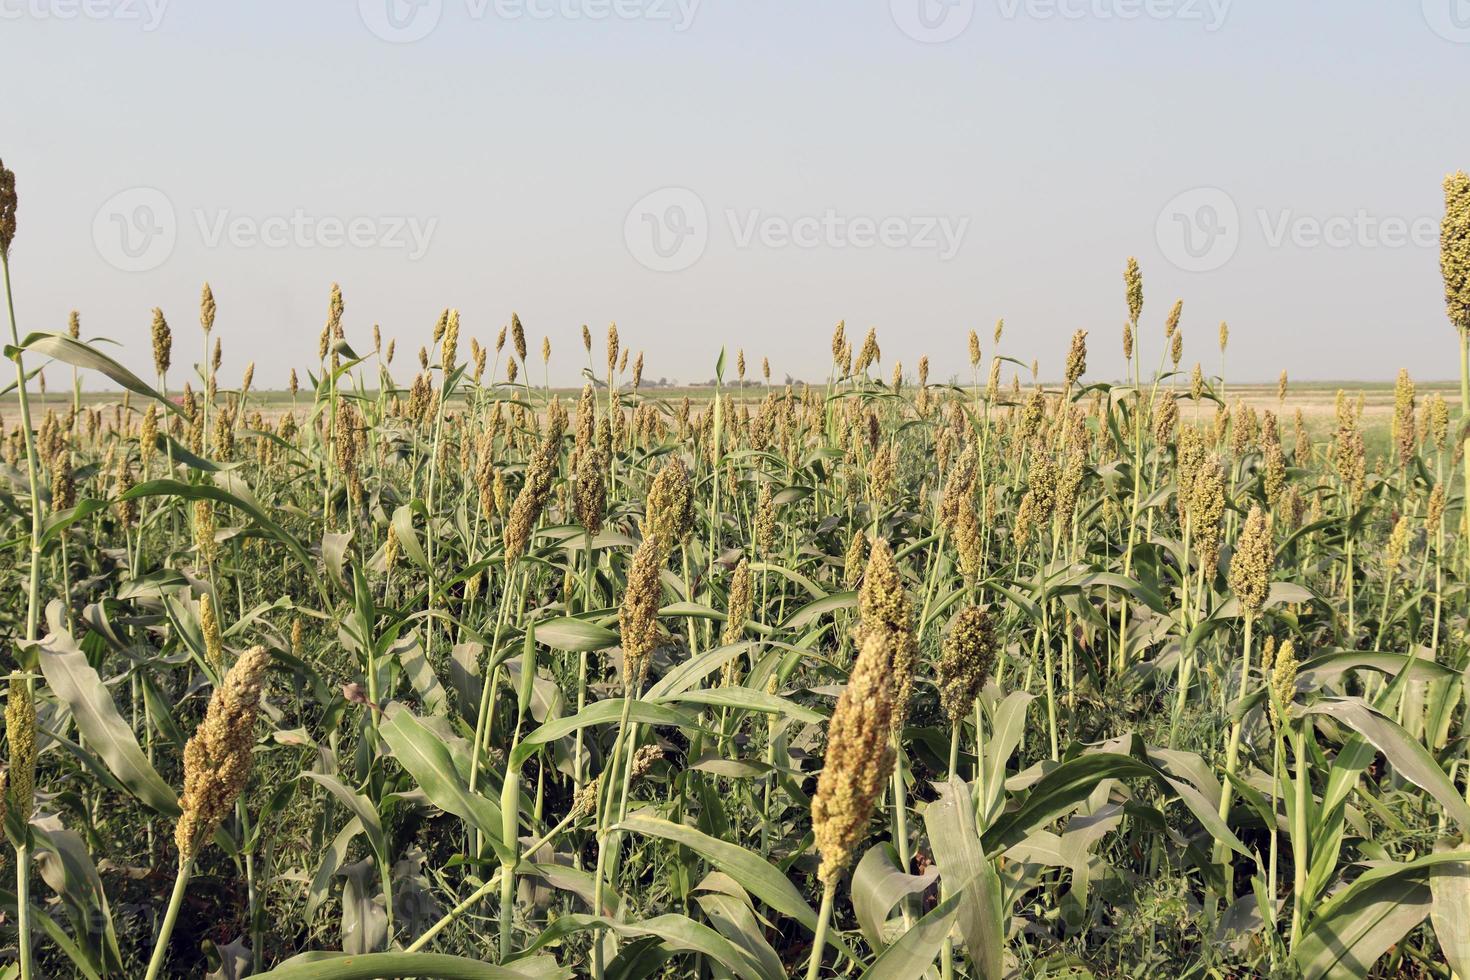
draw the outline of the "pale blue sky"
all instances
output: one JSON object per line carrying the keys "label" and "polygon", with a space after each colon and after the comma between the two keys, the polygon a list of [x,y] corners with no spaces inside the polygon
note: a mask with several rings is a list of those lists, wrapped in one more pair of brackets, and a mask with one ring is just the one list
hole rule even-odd
{"label": "pale blue sky", "polygon": [[[722,342],[802,378],[825,376],[832,324],[878,328],[887,364],[929,354],[936,378],[964,370],[966,332],[1007,318],[1005,350],[1056,374],[1072,330],[1091,330],[1091,378],[1121,371],[1122,267],[1136,253],[1146,276],[1145,349],[1152,363],[1170,303],[1184,299],[1185,362],[1217,367],[1216,325],[1229,320],[1233,379],[1388,378],[1402,365],[1423,379],[1454,377],[1456,344],[1443,312],[1435,241],[1445,172],[1470,166],[1463,94],[1470,88],[1470,3],[1465,0],[951,0],[701,0],[554,0],[254,0],[250,3],[161,0],[0,0],[0,57],[11,94],[0,102],[0,157],[17,172],[22,206],[13,263],[22,329],[58,329],[75,306],[87,332],[123,340],[127,364],[147,369],[149,309],[162,305],[181,344],[195,344],[199,285],[208,278],[218,298],[228,377],[255,359],[259,385],[281,387],[288,367],[313,362],[331,281],[343,285],[349,339],[363,343],[374,321],[399,340],[402,379],[442,306],[458,306],[467,331],[488,342],[516,309],[533,338],[552,337],[554,381],[574,381],[583,322],[598,336],[616,319],[627,346],[648,349],[648,376],[706,378]],[[383,40],[394,22],[428,34],[410,43]],[[919,2],[938,35],[920,29]]]}

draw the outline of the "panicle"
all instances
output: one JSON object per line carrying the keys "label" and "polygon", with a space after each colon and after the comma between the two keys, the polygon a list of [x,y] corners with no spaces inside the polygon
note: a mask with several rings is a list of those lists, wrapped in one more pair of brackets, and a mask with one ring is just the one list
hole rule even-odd
{"label": "panicle", "polygon": [[834,882],[851,863],[856,846],[864,839],[873,807],[888,781],[895,757],[888,740],[895,713],[895,697],[888,637],[879,631],[866,636],[828,724],[826,753],[811,806],[814,842],[821,856],[818,877],[825,883]]}
{"label": "panicle", "polygon": [[174,834],[182,863],[192,860],[232,809],[235,801],[247,784],[251,770],[255,723],[258,715],[266,671],[270,658],[264,647],[256,646],[242,654],[212,694],[204,719],[186,745],[184,755],[184,790],[179,801],[181,812]]}

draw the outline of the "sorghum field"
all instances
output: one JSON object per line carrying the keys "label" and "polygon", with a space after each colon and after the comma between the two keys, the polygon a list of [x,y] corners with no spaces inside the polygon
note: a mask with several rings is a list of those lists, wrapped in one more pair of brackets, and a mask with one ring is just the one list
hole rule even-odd
{"label": "sorghum field", "polygon": [[[289,394],[256,394],[250,365],[228,370],[208,285],[198,311],[153,312],[153,377],[130,372],[74,318],[68,331],[12,330],[4,450],[5,836],[5,977],[742,977],[1470,977],[1470,805],[1467,801],[1467,522],[1461,407],[1399,375],[1387,437],[1368,432],[1357,393],[1338,392],[1331,426],[1307,426],[1284,375],[1270,396],[1235,402],[1223,377],[1228,329],[1191,329],[1179,303],[1157,301],[1130,259],[1106,330],[1078,331],[1068,351],[1013,352],[1001,325],[932,353],[933,361],[837,325],[825,381],[772,386],[769,365],[722,351],[711,398],[664,397],[641,384],[644,359],[614,327],[555,351],[515,319],[482,342],[447,309],[417,352],[380,336],[331,289],[317,360],[291,374]],[[1470,176],[1448,178],[1443,236],[1447,354],[1470,336]],[[7,292],[24,288],[14,175],[0,167],[0,250]],[[1111,383],[1087,375],[1088,344],[1122,344],[1131,376]],[[581,393],[537,385],[552,355],[586,365]],[[81,404],[80,378],[117,393]]]}

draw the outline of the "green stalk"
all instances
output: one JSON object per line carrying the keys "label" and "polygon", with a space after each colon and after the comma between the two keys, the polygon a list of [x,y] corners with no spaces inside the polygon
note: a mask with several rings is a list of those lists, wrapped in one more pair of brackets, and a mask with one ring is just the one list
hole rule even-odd
{"label": "green stalk", "polygon": [[177,920],[189,879],[192,861],[182,858],[161,929],[156,941],[150,962],[144,980],[157,980],[167,955],[167,946]]}
{"label": "green stalk", "polygon": [[[1227,820],[1233,799],[1233,789],[1230,778],[1236,771],[1242,728],[1241,718],[1232,721],[1227,749],[1225,767],[1225,777],[1222,781],[1222,790],[1219,814],[1222,821]],[[1238,697],[1245,697],[1250,677],[1251,650],[1254,616],[1248,614],[1245,618],[1244,643]],[[1229,888],[1229,871],[1231,864],[1231,852],[1218,843],[1216,848],[1226,873],[1226,887]]]}
{"label": "green stalk", "polygon": [[[13,292],[7,252],[0,252],[0,268],[3,272],[7,306],[13,343],[17,350],[14,356],[17,374],[17,395],[20,407],[22,432],[27,461],[27,472],[31,505],[30,555],[26,628],[26,641],[31,644],[37,639],[39,608],[40,572],[41,504],[39,481],[39,463],[35,445],[26,377],[13,299]],[[18,913],[23,919],[27,914],[23,907]]]}
{"label": "green stalk", "polygon": [[806,975],[806,980],[817,980],[820,974],[820,967],[833,906],[835,890],[835,881],[829,881],[824,883],[822,900],[813,945],[810,953]]}
{"label": "green stalk", "polygon": [[1291,832],[1293,851],[1294,876],[1293,910],[1290,947],[1294,952],[1300,938],[1305,916],[1305,894],[1309,855],[1306,810],[1308,799],[1308,775],[1305,742],[1305,725],[1299,722],[1293,733],[1296,772],[1295,803]]}

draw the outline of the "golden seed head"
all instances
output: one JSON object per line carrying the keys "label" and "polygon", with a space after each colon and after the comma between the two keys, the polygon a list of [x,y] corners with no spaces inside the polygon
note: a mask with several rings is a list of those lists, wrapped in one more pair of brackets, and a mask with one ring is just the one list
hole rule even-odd
{"label": "golden seed head", "polygon": [[517,357],[524,363],[527,356],[527,345],[523,326],[517,313],[513,312],[511,322],[511,333],[513,346]]}
{"label": "golden seed head", "polygon": [[1400,466],[1407,466],[1414,457],[1416,448],[1415,403],[1415,387],[1407,369],[1401,369],[1398,374],[1395,386],[1395,406],[1392,424],[1392,436],[1395,443]]}
{"label": "golden seed head", "polygon": [[1441,268],[1445,291],[1446,306],[1449,319],[1460,331],[1470,331],[1470,176],[1462,170],[1446,177],[1444,182],[1445,212],[1441,228]]}
{"label": "golden seed head", "polygon": [[184,753],[184,791],[180,798],[181,812],[174,835],[183,862],[191,860],[208,841],[216,828],[231,813],[235,800],[245,788],[251,771],[254,733],[269,656],[264,647],[255,646],[241,655],[212,695],[204,718],[187,744]]}
{"label": "golden seed head", "polygon": [[1077,330],[1072,337],[1065,363],[1065,373],[1066,381],[1069,386],[1075,384],[1086,371],[1086,330]]}
{"label": "golden seed head", "polygon": [[225,665],[225,658],[220,625],[211,592],[205,590],[198,601],[199,622],[205,650],[206,660],[218,671],[223,672]]}
{"label": "golden seed head", "polygon": [[52,506],[57,511],[69,509],[76,504],[76,485],[69,451],[63,450],[55,453],[51,461],[52,474],[51,485]]}
{"label": "golden seed head", "polygon": [[776,535],[776,519],[774,498],[769,485],[764,483],[758,489],[756,510],[754,518],[754,543],[758,554],[768,556],[772,554]]}
{"label": "golden seed head", "polygon": [[218,557],[218,543],[215,536],[216,528],[211,502],[205,498],[194,501],[192,526],[195,549],[199,556],[207,564],[212,565]]}
{"label": "golden seed head", "polygon": [[1173,368],[1177,370],[1181,360],[1183,351],[1182,344],[1182,331],[1177,330],[1172,333],[1171,338],[1170,357]]}
{"label": "golden seed head", "polygon": [[0,161],[0,255],[8,255],[16,232],[17,193],[14,172],[6,167]]}
{"label": "golden seed head", "polygon": [[551,354],[551,344],[548,336],[543,336],[542,348],[541,348],[543,363],[545,365],[549,365],[549,361]]}
{"label": "golden seed head", "polygon": [[883,648],[891,658],[889,666],[894,690],[892,728],[896,736],[907,720],[915,667],[918,659],[918,650],[914,630],[914,612],[890,547],[884,539],[878,538],[873,541],[859,596],[860,622],[858,640],[860,646],[875,633],[883,636]]}
{"label": "golden seed head", "polygon": [[1408,548],[1410,532],[1410,521],[1408,515],[1402,515],[1395,524],[1392,530],[1385,550],[1384,559],[1386,568],[1390,571],[1395,571],[1401,564]]}
{"label": "golden seed head", "polygon": [[1283,403],[1288,391],[1288,375],[1287,371],[1283,369],[1280,374],[1278,384],[1278,401]]}
{"label": "golden seed head", "polygon": [[1220,527],[1225,508],[1224,463],[1218,455],[1210,454],[1203,458],[1190,485],[1187,513],[1200,554],[1200,565],[1208,570],[1213,569],[1218,562]]}
{"label": "golden seed head", "polygon": [[846,588],[850,590],[857,588],[861,581],[867,556],[867,539],[863,532],[859,531],[853,534],[845,556],[843,581]]}
{"label": "golden seed head", "polygon": [[633,557],[619,610],[619,628],[624,660],[624,681],[629,690],[637,688],[646,669],[648,659],[657,644],[658,632],[657,616],[661,597],[660,576],[667,552],[665,543],[655,535],[645,537]]}
{"label": "golden seed head", "polygon": [[607,350],[608,380],[611,385],[620,350],[620,342],[618,330],[616,324],[612,323],[608,327],[606,344]]}
{"label": "golden seed head", "polygon": [[1290,722],[1295,701],[1299,664],[1294,645],[1289,639],[1282,642],[1271,666],[1271,678],[1270,719],[1273,726],[1277,729]]}
{"label": "golden seed head", "polygon": [[202,288],[200,306],[200,322],[206,336],[212,331],[216,316],[216,303],[209,283],[205,282]]}
{"label": "golden seed head", "polygon": [[331,338],[335,340],[342,339],[343,335],[342,319],[345,307],[341,290],[337,283],[333,283],[331,289],[329,300],[329,314],[326,326]]}
{"label": "golden seed head", "polygon": [[895,697],[888,637],[877,631],[865,639],[829,721],[826,753],[811,806],[814,842],[822,858],[817,876],[825,883],[834,882],[851,863],[855,848],[867,835],[867,826],[875,802],[886,787],[895,756],[888,740],[895,712]]}
{"label": "golden seed head", "polygon": [[1218,334],[1219,346],[1222,356],[1226,352],[1229,336],[1229,329],[1228,325],[1225,321],[1221,321]]}
{"label": "golden seed head", "polygon": [[68,321],[68,335],[72,338],[77,340],[80,336],[80,332],[79,311],[73,310],[69,312]]}
{"label": "golden seed head", "polygon": [[151,336],[154,360],[156,372],[161,376],[168,371],[171,361],[172,340],[170,329],[160,308],[155,307],[152,314]]}
{"label": "golden seed head", "polygon": [[[116,484],[115,491],[117,497],[122,499],[134,486],[134,482],[131,462],[127,455],[123,454],[118,457],[114,476]],[[134,501],[119,499],[116,511],[119,519],[125,525],[131,525],[137,517],[137,505]]]}
{"label": "golden seed head", "polygon": [[6,790],[6,808],[18,815],[22,822],[28,822],[34,808],[35,773],[37,752],[36,741],[36,713],[33,693],[27,679],[12,676],[9,684],[5,718],[9,757],[8,784]]}
{"label": "golden seed head", "polygon": [[1155,439],[1159,444],[1168,444],[1174,441],[1179,419],[1179,415],[1176,397],[1171,389],[1165,389],[1156,408],[1154,431]]}
{"label": "golden seed head", "polygon": [[1249,619],[1258,615],[1268,594],[1274,557],[1271,518],[1258,506],[1254,504],[1241,532],[1229,568],[1229,584],[1242,610]]}
{"label": "golden seed head", "polygon": [[1125,282],[1125,293],[1130,321],[1135,324],[1139,322],[1143,306],[1143,282],[1140,268],[1136,258],[1130,257],[1127,261],[1124,278]]}
{"label": "golden seed head", "polygon": [[664,561],[674,547],[683,542],[692,530],[694,521],[693,497],[687,471],[681,459],[672,455],[657,475],[649,489],[645,509],[645,537],[652,536],[663,542],[668,551],[663,556]]}
{"label": "golden seed head", "polygon": [[958,725],[969,712],[995,665],[997,649],[994,625],[987,611],[978,605],[970,605],[955,616],[944,639],[937,667],[937,679],[942,707],[952,724]]}
{"label": "golden seed head", "polygon": [[1445,494],[1443,484],[1436,484],[1430,494],[1426,510],[1426,528],[1437,531],[1443,519],[1445,508]]}
{"label": "golden seed head", "polygon": [[1176,334],[1179,327],[1182,314],[1182,300],[1177,300],[1166,317],[1165,330],[1166,339],[1172,339]]}
{"label": "golden seed head", "polygon": [[1131,360],[1133,356],[1134,342],[1133,326],[1131,322],[1125,322],[1123,329],[1123,351],[1125,355],[1125,360]]}
{"label": "golden seed head", "polygon": [[857,373],[865,373],[873,364],[881,362],[881,353],[876,338],[876,328],[870,328],[865,337],[864,342],[858,354],[854,368]]}
{"label": "golden seed head", "polygon": [[749,620],[752,610],[753,600],[750,569],[748,559],[742,558],[732,575],[727,600],[727,617],[723,629],[721,642],[725,645],[736,643],[743,637],[746,624]]}
{"label": "golden seed head", "polygon": [[981,347],[977,331],[972,329],[969,333],[968,343],[969,349],[969,357],[972,368],[976,368],[980,362],[981,358]]}
{"label": "golden seed head", "polygon": [[457,359],[457,350],[460,331],[460,317],[458,309],[450,309],[447,315],[441,343],[441,366],[446,377],[454,370]]}

